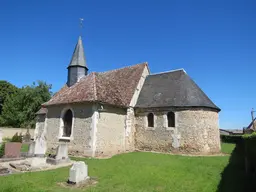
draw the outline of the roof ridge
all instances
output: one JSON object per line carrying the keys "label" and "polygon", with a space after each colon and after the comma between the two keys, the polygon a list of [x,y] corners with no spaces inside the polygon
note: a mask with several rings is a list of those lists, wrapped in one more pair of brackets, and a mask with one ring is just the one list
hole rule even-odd
{"label": "roof ridge", "polygon": [[138,65],[148,65],[148,62],[141,62],[143,63],[138,63],[136,64],[123,67],[111,70],[102,72],[98,72],[98,74],[102,74],[116,71],[121,70],[128,68],[134,67]]}
{"label": "roof ridge", "polygon": [[185,68],[178,68],[180,69],[176,69],[168,71],[161,72],[150,74],[149,75],[149,76],[158,75],[162,74],[175,72],[180,71],[182,71],[186,73],[187,74],[185,70],[183,69]]}

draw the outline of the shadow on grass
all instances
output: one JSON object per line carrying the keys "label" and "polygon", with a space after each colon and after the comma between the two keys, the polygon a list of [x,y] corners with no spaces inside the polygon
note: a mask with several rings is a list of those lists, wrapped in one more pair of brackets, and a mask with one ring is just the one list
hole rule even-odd
{"label": "shadow on grass", "polygon": [[254,180],[252,176],[246,175],[245,170],[244,148],[244,147],[242,142],[238,142],[230,157],[229,162],[230,163],[226,166],[221,175],[221,180],[218,186],[217,192],[256,192],[256,183],[254,183]]}

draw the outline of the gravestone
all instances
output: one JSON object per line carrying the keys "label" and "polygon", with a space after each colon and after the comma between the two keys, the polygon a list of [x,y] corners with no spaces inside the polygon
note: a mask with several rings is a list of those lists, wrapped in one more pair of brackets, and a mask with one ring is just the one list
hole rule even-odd
{"label": "gravestone", "polygon": [[76,184],[87,180],[88,178],[89,180],[88,171],[88,166],[82,161],[78,161],[77,163],[76,161],[70,169],[69,178],[68,183],[72,184]]}
{"label": "gravestone", "polygon": [[5,144],[5,152],[4,157],[7,158],[16,158],[20,157],[20,154],[22,143],[16,142],[9,142]]}
{"label": "gravestone", "polygon": [[70,162],[70,160],[68,156],[68,144],[66,143],[60,143],[58,147],[57,146],[57,150],[56,155],[52,155],[50,154],[46,161],[48,163],[56,165],[61,163],[65,163]]}
{"label": "gravestone", "polygon": [[68,159],[68,147],[67,143],[62,143],[58,146],[57,150],[56,159],[59,160],[64,159]]}
{"label": "gravestone", "polygon": [[34,156],[35,154],[35,142],[33,142],[29,144],[28,156]]}
{"label": "gravestone", "polygon": [[36,138],[35,143],[34,151],[34,155],[38,157],[44,157],[46,150],[46,142],[43,136],[41,137]]}

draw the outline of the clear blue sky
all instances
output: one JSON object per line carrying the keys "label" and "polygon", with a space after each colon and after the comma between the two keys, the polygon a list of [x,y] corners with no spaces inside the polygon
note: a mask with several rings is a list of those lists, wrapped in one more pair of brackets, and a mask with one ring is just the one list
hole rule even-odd
{"label": "clear blue sky", "polygon": [[20,87],[38,80],[43,80],[53,85],[53,92],[57,91],[66,82],[67,72],[66,68],[68,65],[79,34],[79,18],[84,17],[83,39],[87,61],[90,71],[103,71],[147,61],[152,73],[160,72],[180,68],[184,68],[195,81],[222,110],[220,114],[220,128],[240,128],[250,123],[250,111],[252,107],[256,107],[256,90],[255,86],[256,76],[256,1],[217,1],[203,0],[173,1],[169,0],[155,1],[150,0],[140,1],[129,0],[125,1],[116,0],[60,1],[34,1],[29,0],[23,1],[9,1],[1,1],[0,10],[0,79],[7,80]]}

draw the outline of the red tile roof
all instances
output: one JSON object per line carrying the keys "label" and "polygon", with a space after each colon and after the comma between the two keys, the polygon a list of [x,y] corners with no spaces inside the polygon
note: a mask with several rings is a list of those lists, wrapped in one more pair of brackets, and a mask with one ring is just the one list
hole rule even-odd
{"label": "red tile roof", "polygon": [[119,106],[128,107],[130,103],[135,90],[141,77],[143,71],[147,63],[143,63],[127,67],[106,72],[97,73],[93,72],[88,75],[84,77],[77,83],[70,87],[66,85],[58,92],[47,102],[42,105],[43,107],[53,105],[73,103],[86,102],[100,102]]}

